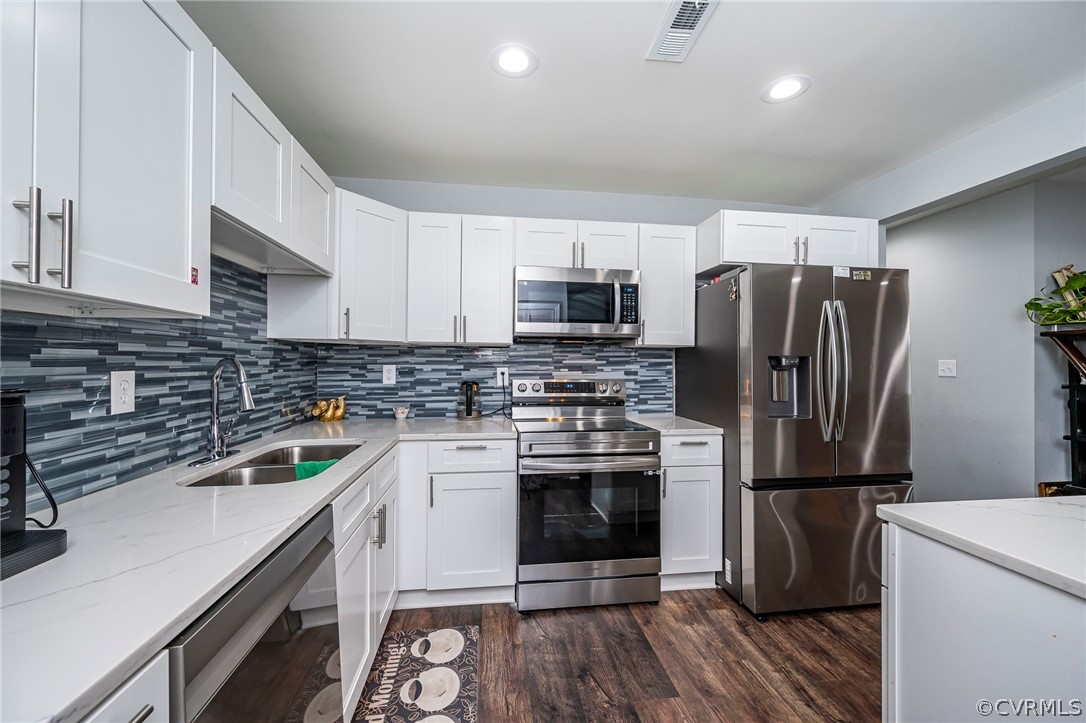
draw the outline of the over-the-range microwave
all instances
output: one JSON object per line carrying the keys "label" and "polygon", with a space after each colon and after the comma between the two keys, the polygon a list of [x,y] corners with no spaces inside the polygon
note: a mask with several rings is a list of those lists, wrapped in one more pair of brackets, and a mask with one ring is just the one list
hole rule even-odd
{"label": "over-the-range microwave", "polygon": [[640,334],[640,270],[583,269],[525,266],[516,266],[515,271],[515,305],[514,338],[522,340],[601,340],[614,341],[637,338]]}

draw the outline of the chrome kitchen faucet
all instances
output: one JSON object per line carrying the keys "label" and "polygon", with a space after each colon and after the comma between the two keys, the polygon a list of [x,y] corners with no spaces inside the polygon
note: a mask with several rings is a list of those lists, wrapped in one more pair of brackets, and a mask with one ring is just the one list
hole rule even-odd
{"label": "chrome kitchen faucet", "polygon": [[232,364],[237,375],[239,412],[249,412],[255,409],[246,371],[242,364],[234,357],[224,357],[218,361],[212,373],[211,390],[211,418],[209,436],[211,451],[209,455],[191,462],[189,466],[198,466],[211,463],[229,456],[232,452],[227,450],[227,445],[233,433],[238,418],[220,419],[220,385],[224,369]]}

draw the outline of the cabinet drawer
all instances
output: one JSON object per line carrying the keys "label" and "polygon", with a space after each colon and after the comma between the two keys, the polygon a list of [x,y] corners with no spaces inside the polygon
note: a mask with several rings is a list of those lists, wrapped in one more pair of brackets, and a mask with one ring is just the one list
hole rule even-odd
{"label": "cabinet drawer", "polygon": [[365,519],[365,513],[371,506],[375,484],[376,468],[372,467],[332,501],[335,551],[341,550],[344,544]]}
{"label": "cabinet drawer", "polygon": [[428,472],[433,473],[483,471],[512,471],[516,469],[516,440],[460,440],[454,441],[432,442],[428,444]]}
{"label": "cabinet drawer", "polygon": [[663,436],[661,440],[661,463],[662,467],[719,465],[723,463],[722,454],[722,437],[718,435],[693,435],[688,437],[674,436]]}
{"label": "cabinet drawer", "polygon": [[82,723],[113,723],[117,721],[139,721],[143,723],[169,723],[169,670],[167,651],[162,651],[130,678],[84,719]]}
{"label": "cabinet drawer", "polygon": [[379,497],[398,477],[398,448],[393,448],[382,457],[374,466],[377,489],[375,496]]}

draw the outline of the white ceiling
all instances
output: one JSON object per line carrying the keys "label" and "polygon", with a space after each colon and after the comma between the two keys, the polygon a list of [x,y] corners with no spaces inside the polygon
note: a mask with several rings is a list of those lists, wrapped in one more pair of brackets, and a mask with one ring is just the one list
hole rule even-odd
{"label": "white ceiling", "polygon": [[[190,15],[330,175],[528,187],[643,193],[817,206],[846,191],[1086,78],[1086,2],[1002,2],[724,3],[718,7],[684,65],[643,60],[668,6],[661,2],[290,2],[182,0]],[[511,80],[493,73],[487,59],[493,47],[511,41],[526,43],[540,55],[539,69],[529,77]],[[771,105],[759,101],[759,92],[772,78],[802,72],[814,79],[810,91],[793,102]]]}

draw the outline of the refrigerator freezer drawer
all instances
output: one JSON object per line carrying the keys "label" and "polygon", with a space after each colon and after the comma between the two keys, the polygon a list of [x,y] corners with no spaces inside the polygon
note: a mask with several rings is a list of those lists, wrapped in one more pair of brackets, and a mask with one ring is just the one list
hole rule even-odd
{"label": "refrigerator freezer drawer", "polygon": [[876,515],[876,505],[910,501],[912,488],[910,483],[773,490],[754,490],[744,487],[741,491],[742,529],[742,603],[756,614],[876,603],[880,602],[881,546],[880,522]]}

